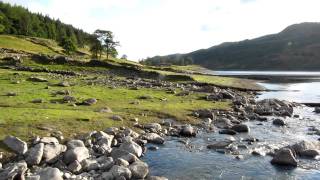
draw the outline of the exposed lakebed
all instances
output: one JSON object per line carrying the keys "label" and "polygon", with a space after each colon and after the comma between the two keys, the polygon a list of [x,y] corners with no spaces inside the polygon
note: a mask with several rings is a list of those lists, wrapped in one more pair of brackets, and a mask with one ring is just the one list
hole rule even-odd
{"label": "exposed lakebed", "polygon": [[[297,168],[292,168],[273,166],[270,162],[271,156],[254,155],[250,153],[250,149],[278,148],[304,140],[316,140],[320,137],[317,135],[310,135],[310,127],[319,127],[320,124],[319,115],[313,112],[314,108],[300,106],[294,109],[294,114],[299,114],[300,117],[286,118],[288,125],[285,127],[280,127],[274,126],[270,120],[265,122],[254,121],[250,121],[246,123],[251,129],[250,133],[240,133],[234,136],[238,145],[245,144],[249,147],[239,151],[243,155],[243,159],[237,160],[234,155],[221,153],[216,151],[207,149],[207,145],[216,140],[221,140],[231,137],[228,135],[219,134],[217,129],[215,132],[207,132],[203,131],[198,134],[196,138],[186,139],[189,144],[181,143],[181,139],[172,137],[162,146],[156,151],[148,151],[144,159],[149,165],[152,173],[155,175],[164,175],[170,179],[271,179],[290,179],[295,178],[299,179],[303,177],[303,179],[320,179],[319,160],[299,159],[299,164]],[[276,81],[261,82],[260,84],[268,89],[275,90],[261,93],[257,98],[257,100],[272,98],[297,102],[319,102],[320,98],[317,93],[320,89],[320,84],[316,77],[308,78],[304,77],[305,81],[292,81],[284,82],[282,78],[281,82]],[[256,143],[249,145],[242,140],[249,137],[253,137],[260,140]],[[289,73],[299,77],[304,76],[303,73],[298,74]],[[282,76],[287,75],[283,71]]]}

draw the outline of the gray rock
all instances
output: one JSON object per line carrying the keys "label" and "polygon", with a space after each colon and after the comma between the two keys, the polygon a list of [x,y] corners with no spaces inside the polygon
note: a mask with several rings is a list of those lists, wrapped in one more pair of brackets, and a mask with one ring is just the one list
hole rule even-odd
{"label": "gray rock", "polygon": [[76,139],[68,141],[67,146],[68,149],[73,149],[77,147],[85,147],[85,146],[83,142],[84,141],[78,140],[74,140]]}
{"label": "gray rock", "polygon": [[75,161],[68,165],[68,170],[74,173],[80,172],[80,171],[82,168],[82,166],[79,161],[75,160],[77,161]]}
{"label": "gray rock", "polygon": [[148,165],[145,163],[141,161],[137,161],[133,163],[129,166],[129,168],[132,173],[132,178],[139,179],[143,179],[147,176],[149,172]]}
{"label": "gray rock", "polygon": [[216,142],[212,144],[210,144],[206,147],[209,149],[224,149],[230,146],[232,143],[231,141],[218,141],[220,142]]}
{"label": "gray rock", "polygon": [[123,176],[127,179],[131,179],[132,175],[131,171],[128,168],[116,165],[114,165],[110,170],[111,174],[112,172],[113,177],[117,179],[118,178],[121,176]]}
{"label": "gray rock", "polygon": [[27,151],[28,150],[27,143],[16,137],[12,136],[6,136],[4,140],[3,141],[4,144],[10,148],[10,149],[19,154],[25,154]]}
{"label": "gray rock", "polygon": [[164,177],[158,176],[150,176],[145,179],[147,180],[167,180],[169,179]]}
{"label": "gray rock", "polygon": [[190,125],[186,125],[182,127],[180,133],[181,136],[189,137],[196,136],[196,130]]}
{"label": "gray rock", "polygon": [[237,132],[231,129],[222,129],[224,130],[220,130],[219,133],[220,134],[224,134],[233,135],[237,134]]}
{"label": "gray rock", "polygon": [[81,162],[81,161],[90,157],[89,152],[89,150],[85,147],[77,147],[73,149],[69,149],[64,155],[64,159],[63,157],[65,163],[68,164],[69,164],[77,160],[77,161]]}
{"label": "gray rock", "polygon": [[227,129],[232,126],[232,124],[230,120],[226,118],[218,118],[215,122],[214,120],[214,125],[219,128],[226,129]]}
{"label": "gray rock", "polygon": [[129,164],[129,162],[121,158],[119,158],[115,161],[115,165],[117,165],[127,167]]}
{"label": "gray rock", "polygon": [[290,149],[288,148],[283,148],[278,151],[277,151],[275,155],[271,161],[272,164],[282,165],[293,166],[297,166],[297,161],[294,155]]}
{"label": "gray rock", "polygon": [[6,168],[0,171],[0,179],[7,180],[22,179],[24,173],[27,169],[27,163],[24,161],[16,163],[10,163],[6,165]]}
{"label": "gray rock", "polygon": [[158,123],[147,123],[149,124],[145,124],[144,127],[146,129],[153,129],[157,131],[160,131],[162,129],[160,124]]}
{"label": "gray rock", "polygon": [[89,106],[97,103],[97,99],[93,98],[90,98],[83,101],[84,106],[85,105],[89,105]]}
{"label": "gray rock", "polygon": [[249,132],[250,130],[249,126],[245,124],[237,124],[233,126],[232,125],[231,129],[237,132],[241,132],[239,133],[244,132]]}
{"label": "gray rock", "polygon": [[55,162],[61,153],[66,151],[67,147],[65,145],[57,144],[47,144],[44,146],[43,153],[43,160],[47,163],[51,163]]}
{"label": "gray rock", "polygon": [[272,125],[280,126],[284,126],[286,124],[284,120],[281,118],[278,118],[274,119],[272,123],[274,124]]}
{"label": "gray rock", "polygon": [[314,113],[320,113],[320,107],[315,107],[314,111],[316,112]]}
{"label": "gray rock", "polygon": [[61,82],[60,82],[56,85],[58,86],[65,87],[69,87],[70,86],[69,82],[63,81]]}
{"label": "gray rock", "polygon": [[53,137],[42,137],[41,139],[40,137],[39,143],[50,144],[59,144],[59,142],[57,138]]}
{"label": "gray rock", "polygon": [[98,161],[96,160],[98,159],[86,159],[81,162],[82,168],[86,171],[98,170],[100,167],[100,165]]}
{"label": "gray rock", "polygon": [[119,149],[125,151],[126,151],[135,155],[138,157],[140,157],[142,154],[142,150],[141,146],[140,146],[136,143],[132,141],[133,142],[125,142],[120,145]]}
{"label": "gray rock", "polygon": [[157,134],[155,133],[147,133],[145,134],[141,137],[151,143],[158,144],[164,144],[165,141],[164,138],[163,138]]}
{"label": "gray rock", "polygon": [[316,152],[320,150],[320,144],[319,142],[307,141],[301,141],[289,147],[293,152],[300,156],[306,156],[310,155],[309,157],[313,154],[317,154]]}
{"label": "gray rock", "polygon": [[315,158],[315,157],[320,155],[320,151],[318,150],[312,149],[308,149],[303,151],[302,152],[301,150],[300,155],[306,157]]}
{"label": "gray rock", "polygon": [[25,179],[26,180],[40,180],[40,175],[28,175],[30,176],[26,176]]}
{"label": "gray rock", "polygon": [[117,115],[113,115],[111,118],[112,120],[117,121],[123,121],[123,118],[121,116]]}
{"label": "gray rock", "polygon": [[30,148],[28,152],[27,153],[26,161],[29,166],[38,165],[41,161],[43,154],[44,148],[44,144],[42,143],[38,143],[40,144],[36,144],[34,147]]}
{"label": "gray rock", "polygon": [[29,81],[36,82],[48,82],[48,80],[44,78],[40,77],[32,77],[28,78]]}
{"label": "gray rock", "polygon": [[50,167],[48,167],[43,169],[39,172],[40,178],[40,180],[63,180],[63,174],[59,169]]}

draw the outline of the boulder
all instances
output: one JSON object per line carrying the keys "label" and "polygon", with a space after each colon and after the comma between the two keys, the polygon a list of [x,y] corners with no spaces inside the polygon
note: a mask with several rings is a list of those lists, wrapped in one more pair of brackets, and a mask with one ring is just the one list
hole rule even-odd
{"label": "boulder", "polygon": [[63,173],[57,168],[48,167],[43,169],[39,172],[40,178],[40,180],[63,180]]}
{"label": "boulder", "polygon": [[300,156],[314,157],[319,154],[318,153],[320,149],[320,143],[318,142],[306,141],[302,141],[288,147],[295,153]]}
{"label": "boulder", "polygon": [[287,148],[283,148],[278,151],[277,151],[275,155],[271,161],[272,164],[281,165],[291,166],[295,166],[296,168],[297,164],[297,161],[294,155],[291,150],[292,149]]}
{"label": "boulder", "polygon": [[140,157],[142,154],[142,150],[141,146],[140,146],[136,143],[132,141],[133,142],[125,142],[120,145],[119,149],[125,151],[126,151],[135,155],[138,157]]}
{"label": "boulder", "polygon": [[212,144],[207,145],[207,148],[210,149],[216,149],[214,150],[219,149],[224,149],[228,147],[232,144],[232,141],[218,141],[220,142],[216,142]]}
{"label": "boulder", "polygon": [[96,160],[98,159],[86,159],[81,162],[82,167],[84,170],[90,172],[88,171],[94,170],[98,170],[100,167],[100,165],[98,161]]}
{"label": "boulder", "polygon": [[44,144],[43,155],[43,160],[47,163],[51,163],[55,162],[61,153],[66,151],[67,147],[65,145],[57,144],[46,144],[45,146]]}
{"label": "boulder", "polygon": [[44,144],[42,143],[38,143],[40,144],[36,144],[34,147],[30,148],[28,152],[27,153],[26,161],[29,166],[38,165],[41,161],[43,154],[44,148]]}
{"label": "boulder", "polygon": [[315,107],[314,112],[316,113],[320,113],[320,107]]}
{"label": "boulder", "polygon": [[158,144],[164,144],[165,141],[164,138],[163,138],[159,135],[155,133],[147,133],[145,134],[141,137],[151,143]]}
{"label": "boulder", "polygon": [[284,126],[286,124],[284,120],[285,119],[279,118],[275,118],[277,119],[274,119],[272,123],[274,124],[272,125],[280,126]]}
{"label": "boulder", "polygon": [[68,164],[69,164],[77,160],[77,161],[81,162],[81,161],[90,157],[89,152],[89,150],[85,147],[77,147],[73,149],[69,149],[64,155],[64,159],[63,157],[65,163]]}
{"label": "boulder", "polygon": [[117,115],[113,115],[111,118],[112,120],[117,121],[123,121],[123,118],[121,116]]}
{"label": "boulder", "polygon": [[144,127],[146,129],[150,129],[148,130],[153,129],[157,131],[160,131],[162,129],[160,124],[158,123],[147,123],[149,124],[145,124]]}
{"label": "boulder", "polygon": [[28,148],[27,143],[16,137],[12,136],[9,135],[8,137],[7,135],[3,141],[3,143],[7,146],[13,151],[16,153],[21,154],[25,154],[27,152]]}
{"label": "boulder", "polygon": [[227,129],[232,126],[232,124],[230,120],[226,118],[218,118],[215,122],[214,120],[214,125],[219,128],[226,129]]}
{"label": "boulder", "polygon": [[89,106],[97,103],[97,99],[93,98],[91,98],[84,100],[82,103],[82,104],[87,105]]}
{"label": "boulder", "polygon": [[116,165],[127,167],[129,164],[129,162],[121,158],[117,158],[119,159],[116,159],[115,164]]}
{"label": "boulder", "polygon": [[28,78],[28,81],[37,82],[48,82],[48,80],[44,78],[40,77],[32,77]]}
{"label": "boulder", "polygon": [[183,126],[181,129],[179,134],[182,136],[189,137],[196,136],[196,130],[190,125],[185,125],[187,126]]}
{"label": "boulder", "polygon": [[240,133],[243,132],[249,132],[250,130],[249,126],[245,124],[237,124],[231,127],[231,129],[235,131]]}
{"label": "boulder", "polygon": [[53,137],[42,137],[41,139],[40,137],[39,143],[50,144],[59,144],[59,142],[57,138]]}
{"label": "boulder", "polygon": [[6,168],[0,170],[0,179],[3,180],[10,180],[19,179],[23,179],[23,175],[24,173],[27,169],[27,163],[24,161],[20,161],[22,162],[14,163],[10,163],[6,165]]}
{"label": "boulder", "polygon": [[129,168],[132,173],[132,178],[137,179],[143,179],[147,176],[149,172],[148,165],[145,163],[141,161],[137,161],[133,163],[129,166]]}
{"label": "boulder", "polygon": [[110,170],[109,172],[111,172],[112,176],[116,179],[122,176],[124,176],[126,180],[127,179],[131,179],[132,175],[131,171],[128,168],[116,165],[114,165]]}
{"label": "boulder", "polygon": [[237,134],[237,132],[231,129],[223,129],[219,131],[219,134],[224,134],[233,135]]}
{"label": "boulder", "polygon": [[85,146],[83,142],[84,141],[78,140],[74,140],[76,139],[68,141],[67,146],[68,149],[73,149],[77,147],[85,147]]}
{"label": "boulder", "polygon": [[75,160],[77,161],[75,161],[68,165],[68,170],[74,173],[80,172],[80,171],[82,168],[82,166],[79,161]]}

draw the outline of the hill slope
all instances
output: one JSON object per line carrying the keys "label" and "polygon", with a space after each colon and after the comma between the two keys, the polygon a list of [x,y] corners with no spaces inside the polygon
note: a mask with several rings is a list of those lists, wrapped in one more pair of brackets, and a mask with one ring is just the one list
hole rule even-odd
{"label": "hill slope", "polygon": [[157,56],[145,61],[146,64],[158,65],[161,64],[182,64],[189,64],[191,63],[200,65],[210,69],[223,70],[320,70],[320,23],[302,23],[300,24],[291,25],[279,33],[265,36],[250,40],[246,40],[238,42],[224,43],[219,45],[185,54],[177,54],[165,56]]}

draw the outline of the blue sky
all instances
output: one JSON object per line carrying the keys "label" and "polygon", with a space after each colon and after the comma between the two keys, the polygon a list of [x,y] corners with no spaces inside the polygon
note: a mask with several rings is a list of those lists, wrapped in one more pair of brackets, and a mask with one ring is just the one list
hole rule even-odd
{"label": "blue sky", "polygon": [[113,31],[121,44],[119,48],[120,55],[127,54],[129,58],[136,60],[150,56],[171,54],[172,53],[184,53],[199,49],[206,48],[228,41],[237,41],[256,37],[272,33],[277,33],[289,25],[302,22],[320,22],[320,0],[3,0],[6,2],[22,5],[34,12],[40,12],[61,20],[66,23],[72,24],[77,27],[81,28],[90,33],[99,28]]}

